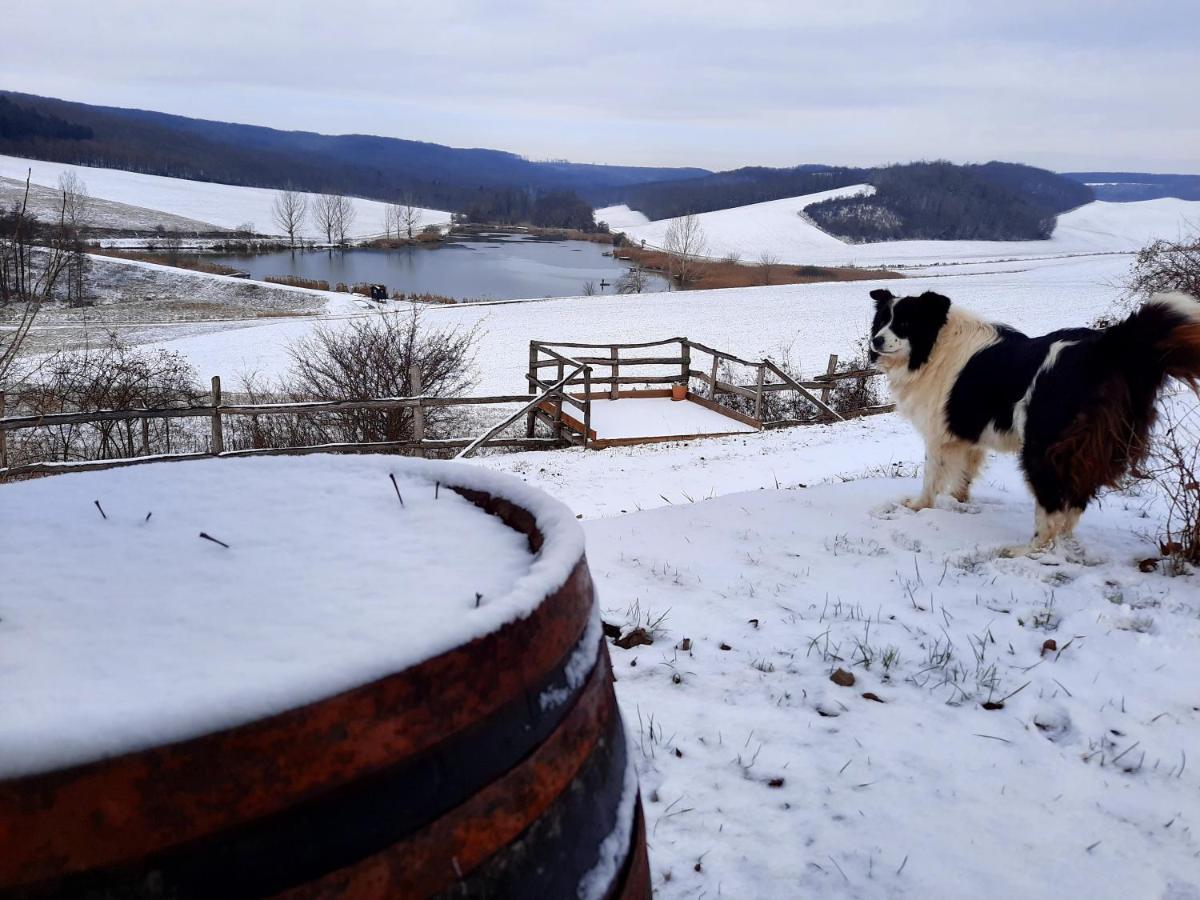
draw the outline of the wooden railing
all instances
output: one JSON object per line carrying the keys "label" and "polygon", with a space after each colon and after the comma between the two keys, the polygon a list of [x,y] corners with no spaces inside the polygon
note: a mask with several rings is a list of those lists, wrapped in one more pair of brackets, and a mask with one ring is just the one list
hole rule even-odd
{"label": "wooden railing", "polygon": [[[0,478],[59,472],[115,468],[149,462],[224,457],[335,452],[402,451],[422,456],[429,452],[458,451],[456,458],[468,457],[482,447],[518,449],[547,449],[569,445],[561,436],[513,438],[500,436],[504,429],[519,419],[533,404],[569,400],[563,388],[564,379],[547,386],[532,398],[524,394],[469,397],[436,397],[423,395],[352,400],[267,403],[223,403],[220,376],[212,377],[211,398],[208,404],[154,408],[132,408],[5,417],[5,394],[0,391]],[[365,442],[336,442],[295,446],[257,447],[229,450],[225,446],[225,420],[232,416],[252,417],[362,411],[394,411],[412,410],[411,439]],[[28,461],[10,465],[10,434],[23,430],[118,422],[137,422],[141,424],[142,454],[94,459]],[[424,411],[437,408],[521,404],[520,409],[477,437],[427,438]],[[208,419],[207,451],[152,453],[148,426],[153,420]]]}
{"label": "wooden railing", "polygon": [[[786,391],[795,392],[816,410],[818,419],[831,421],[892,411],[891,404],[866,407],[843,415],[830,406],[832,392],[840,381],[853,380],[863,383],[882,374],[874,368],[837,372],[838,356],[831,354],[825,373],[808,380],[796,380],[771,359],[751,361],[682,336],[658,341],[635,343],[530,342],[528,376],[530,391],[550,383],[538,374],[545,368],[554,368],[560,378],[569,366],[579,367],[580,373],[563,381],[565,401],[579,409],[585,422],[591,422],[587,399],[604,395],[615,400],[624,386],[690,384],[694,378],[708,386],[708,400],[721,404],[724,394],[753,402],[753,422],[767,429],[801,423],[786,419],[763,421],[767,395]],[[527,433],[532,435],[536,418],[545,421],[560,434],[562,430],[562,407],[550,413],[531,411]],[[747,369],[750,381],[742,385],[721,378],[723,364]],[[570,396],[569,389],[583,387],[582,396]],[[562,351],[572,350],[572,357]]]}

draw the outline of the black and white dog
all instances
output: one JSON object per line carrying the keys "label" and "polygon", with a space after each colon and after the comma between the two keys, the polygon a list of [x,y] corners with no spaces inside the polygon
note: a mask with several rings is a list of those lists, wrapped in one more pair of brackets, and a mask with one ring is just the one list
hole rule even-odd
{"label": "black and white dog", "polygon": [[1073,328],[1032,338],[1004,325],[986,322],[934,292],[899,299],[886,289],[871,290],[875,305],[870,357],[885,371],[898,410],[912,421],[925,440],[927,453],[922,493],[904,504],[915,511],[930,507],[944,490],[963,503],[989,449],[1020,454],[1021,467],[1037,502],[1034,537],[1028,546],[1008,550],[1009,554],[1040,550],[1070,536],[1085,508],[1103,486],[1112,486],[1146,455],[1158,393],[1168,376],[1188,380],[1195,389],[1200,373],[1200,302],[1182,293],[1157,295],[1126,319],[1105,329]]}

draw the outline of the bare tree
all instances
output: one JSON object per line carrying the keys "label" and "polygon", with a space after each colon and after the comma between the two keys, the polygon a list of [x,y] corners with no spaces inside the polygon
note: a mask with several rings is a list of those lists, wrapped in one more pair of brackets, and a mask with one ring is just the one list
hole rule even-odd
{"label": "bare tree", "polygon": [[92,199],[88,193],[86,184],[75,171],[68,170],[61,173],[59,179],[59,189],[62,193],[64,201],[64,221],[67,226],[77,232],[84,230],[90,223],[92,208]]}
{"label": "bare tree", "polygon": [[684,216],[673,219],[667,229],[664,239],[664,249],[670,257],[670,275],[682,286],[692,282],[696,273],[696,264],[703,255],[707,247],[706,238],[698,217],[690,213]]}
{"label": "bare tree", "polygon": [[312,208],[312,215],[314,224],[318,232],[325,234],[326,244],[333,244],[337,226],[341,198],[336,195],[325,193],[316,196]]}
{"label": "bare tree", "polygon": [[347,246],[350,231],[356,218],[356,211],[351,200],[343,195],[335,195],[333,209],[333,226],[332,233],[339,247]]}
{"label": "bare tree", "polygon": [[617,292],[621,294],[631,294],[643,292],[647,284],[647,274],[641,266],[634,266],[626,271],[623,275],[619,277],[616,283]]}
{"label": "bare tree", "polygon": [[408,240],[412,240],[414,236],[414,230],[419,225],[421,217],[421,208],[416,204],[415,200],[411,194],[405,194],[398,206],[397,231],[403,228],[406,232]]}
{"label": "bare tree", "polygon": [[389,203],[385,206],[384,213],[384,232],[386,238],[391,239],[394,231],[396,239],[400,239],[401,227],[399,221],[399,214],[400,206],[396,203]]}
{"label": "bare tree", "polygon": [[273,202],[272,212],[275,223],[288,237],[290,246],[295,247],[297,235],[302,227],[307,212],[308,204],[307,196],[303,193],[289,187],[278,192]]}
{"label": "bare tree", "polygon": [[757,261],[762,279],[763,285],[769,285],[772,273],[775,267],[779,265],[780,260],[778,256],[768,251],[764,250],[757,256]]}
{"label": "bare tree", "polygon": [[56,286],[67,265],[70,248],[70,229],[66,222],[67,195],[62,198],[57,222],[48,226],[39,224],[28,211],[31,171],[27,176],[23,199],[0,218],[0,308],[15,307],[19,309],[14,330],[0,332],[0,384],[5,381],[42,305],[53,298]]}
{"label": "bare tree", "polygon": [[582,290],[583,296],[591,296],[595,295],[597,290],[596,283],[590,280],[584,282]]}

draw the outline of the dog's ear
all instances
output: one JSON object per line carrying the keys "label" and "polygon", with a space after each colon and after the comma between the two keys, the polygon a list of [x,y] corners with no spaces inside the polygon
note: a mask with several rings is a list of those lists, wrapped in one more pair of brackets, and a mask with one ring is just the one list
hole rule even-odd
{"label": "dog's ear", "polygon": [[930,291],[925,291],[918,297],[923,309],[932,310],[937,310],[942,319],[948,312],[951,305],[951,300],[946,296]]}
{"label": "dog's ear", "polygon": [[875,300],[877,309],[895,299],[893,294],[889,291],[885,289],[875,289],[870,292],[870,297]]}

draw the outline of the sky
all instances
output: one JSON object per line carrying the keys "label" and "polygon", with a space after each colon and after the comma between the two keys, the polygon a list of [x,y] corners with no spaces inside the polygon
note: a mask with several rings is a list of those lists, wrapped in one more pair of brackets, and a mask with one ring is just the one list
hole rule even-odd
{"label": "sky", "polygon": [[592,4],[569,0],[436,0],[379,2],[88,0],[2,0],[7,7],[0,88],[87,102],[324,133],[371,133],[460,146],[505,149],[534,158],[636,165],[688,165],[714,169],[811,163],[867,165],[940,158],[961,162],[1007,159],[1060,170],[1123,170],[1200,173],[1200,0],[1005,0],[840,0],[780,2],[761,0],[604,0]]}

